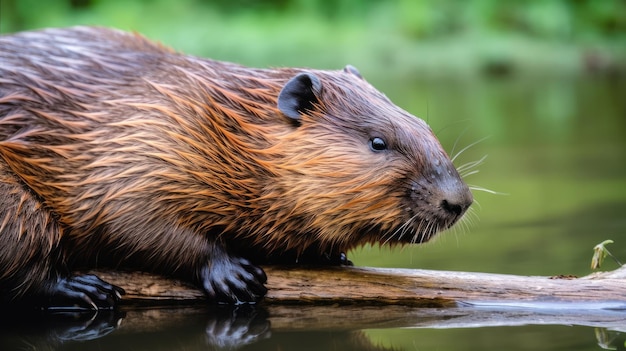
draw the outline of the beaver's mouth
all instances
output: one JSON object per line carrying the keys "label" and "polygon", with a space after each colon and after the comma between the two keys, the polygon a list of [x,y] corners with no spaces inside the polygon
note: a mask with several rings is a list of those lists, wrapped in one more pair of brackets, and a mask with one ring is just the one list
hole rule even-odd
{"label": "beaver's mouth", "polygon": [[449,218],[439,218],[435,216],[422,218],[415,216],[410,216],[412,217],[401,226],[394,230],[389,238],[389,242],[397,242],[411,244],[416,244],[428,242],[439,233],[451,227],[455,224],[458,218],[451,219]]}
{"label": "beaver's mouth", "polygon": [[426,178],[422,178],[416,181],[411,182],[404,197],[405,208],[404,221],[391,235],[389,240],[404,243],[424,243],[432,239],[436,234],[453,226],[465,213],[473,201],[473,197],[468,187],[459,178],[454,178],[433,182]]}
{"label": "beaver's mouth", "polygon": [[426,243],[439,233],[450,228],[462,218],[470,204],[455,208],[445,201],[424,201],[423,197],[421,201],[417,201],[413,198],[413,206],[407,206],[405,214],[405,221],[391,233],[389,241],[413,244]]}

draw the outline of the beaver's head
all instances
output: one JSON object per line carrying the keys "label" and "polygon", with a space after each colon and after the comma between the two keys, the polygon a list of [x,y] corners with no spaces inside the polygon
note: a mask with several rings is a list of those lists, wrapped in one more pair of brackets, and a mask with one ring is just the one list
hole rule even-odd
{"label": "beaver's head", "polygon": [[281,135],[276,146],[283,156],[277,163],[278,176],[268,187],[266,194],[277,201],[266,213],[275,215],[277,227],[290,232],[290,241],[297,245],[315,242],[333,250],[347,250],[362,243],[419,243],[427,241],[440,231],[450,227],[461,218],[473,201],[472,194],[427,124],[421,120],[394,105],[389,99],[366,82],[354,68],[349,66],[339,72],[317,71],[300,72],[285,84],[278,98],[278,109],[294,124],[291,132]]}

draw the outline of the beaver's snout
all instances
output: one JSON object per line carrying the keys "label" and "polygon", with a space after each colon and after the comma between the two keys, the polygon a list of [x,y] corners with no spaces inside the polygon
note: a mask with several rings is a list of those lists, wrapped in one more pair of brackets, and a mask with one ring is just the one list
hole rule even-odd
{"label": "beaver's snout", "polygon": [[440,230],[446,229],[450,227],[460,219],[473,202],[473,196],[467,185],[458,178],[454,177],[446,177],[444,178],[434,178],[430,179],[424,178],[413,183],[409,197],[411,204],[410,210],[411,214],[421,227],[421,221],[428,221],[436,226],[428,229],[434,233]]}
{"label": "beaver's snout", "polygon": [[438,232],[449,228],[457,222],[465,213],[473,202],[473,196],[469,188],[462,180],[459,174],[450,161],[442,157],[442,159],[435,159],[429,170],[424,170],[412,183],[408,196],[410,204],[407,210],[415,232],[414,236],[400,235],[399,240],[414,243],[419,243],[428,241]]}
{"label": "beaver's snout", "polygon": [[458,172],[447,156],[436,157],[432,167],[430,181],[432,188],[430,189],[431,197],[428,202],[439,209],[444,220],[450,219],[450,223],[445,226],[447,228],[454,224],[463,215],[473,202],[473,196],[468,186],[462,180]]}
{"label": "beaver's snout", "polygon": [[452,225],[459,218],[463,215],[473,202],[473,196],[467,185],[459,179],[455,177],[450,177],[438,182],[437,186],[439,191],[434,192],[431,201],[432,204],[439,207],[449,217],[455,219],[449,224]]}

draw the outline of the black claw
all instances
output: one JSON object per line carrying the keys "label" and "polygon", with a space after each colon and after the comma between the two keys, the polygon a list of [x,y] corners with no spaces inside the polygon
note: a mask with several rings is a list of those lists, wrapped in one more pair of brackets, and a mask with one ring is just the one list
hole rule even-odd
{"label": "black claw", "polygon": [[74,275],[76,276],[58,278],[48,289],[46,293],[50,298],[50,307],[57,308],[67,308],[71,309],[76,308],[80,309],[86,307],[93,310],[108,309],[114,308],[121,301],[121,296],[125,293],[123,289],[103,281],[95,275]]}
{"label": "black claw", "polygon": [[254,265],[246,259],[239,257],[226,256],[224,259],[214,259],[202,269],[201,273],[202,285],[208,298],[219,303],[239,304],[244,303],[251,303],[259,301],[265,294],[267,290],[264,285],[267,279],[265,274],[262,269]]}
{"label": "black claw", "polygon": [[345,252],[341,252],[339,257],[340,265],[349,266],[354,266],[353,262],[347,258],[347,256]]}

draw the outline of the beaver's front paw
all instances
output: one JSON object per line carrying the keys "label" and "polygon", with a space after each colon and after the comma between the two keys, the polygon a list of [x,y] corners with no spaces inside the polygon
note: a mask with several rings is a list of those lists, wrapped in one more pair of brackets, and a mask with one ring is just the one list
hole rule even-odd
{"label": "beaver's front paw", "polygon": [[219,259],[214,258],[203,267],[201,271],[201,279],[203,287],[209,299],[222,303],[232,303],[236,304],[257,302],[266,294],[267,289],[264,285],[267,279],[263,270],[256,266],[246,259],[241,257],[234,257],[228,255]]}
{"label": "beaver's front paw", "polygon": [[108,283],[94,275],[86,274],[84,275],[76,275],[69,277],[61,277],[50,283],[44,294],[51,298],[48,304],[50,308],[63,309],[81,309],[85,307],[95,310],[104,309],[113,309],[119,302],[124,293],[123,289]]}

